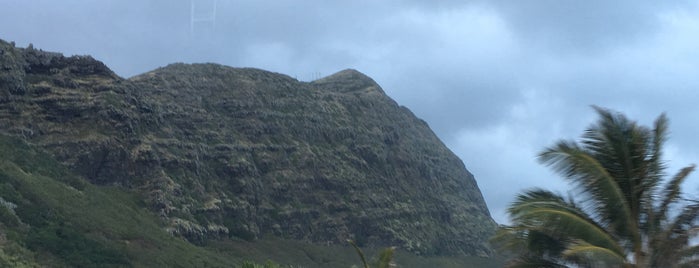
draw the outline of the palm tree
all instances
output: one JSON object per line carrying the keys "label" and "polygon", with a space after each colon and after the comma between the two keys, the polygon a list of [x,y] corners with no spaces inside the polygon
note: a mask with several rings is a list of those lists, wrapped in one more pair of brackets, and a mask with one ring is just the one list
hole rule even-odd
{"label": "palm tree", "polygon": [[[382,250],[379,254],[375,264],[376,268],[386,268],[397,267],[393,261],[393,257],[395,252],[395,247],[390,247]],[[369,264],[367,261],[363,252],[356,243],[352,240],[347,240],[348,243],[352,245],[362,262],[363,268],[370,268]]]}
{"label": "palm tree", "polygon": [[657,118],[652,129],[638,125],[621,114],[594,106],[600,118],[597,122],[585,131],[580,142],[560,141],[553,146],[544,150],[538,157],[541,162],[552,167],[573,185],[575,197],[567,197],[542,189],[532,189],[520,194],[507,210],[513,225],[501,227],[493,241],[519,256],[507,264],[511,267],[566,267],[570,265],[581,267],[699,267],[699,246],[692,245],[691,240],[697,237],[699,202],[681,197],[681,184],[694,169],[693,165],[684,168],[664,183],[664,166],[661,156],[667,133],[668,121],[664,113]]}

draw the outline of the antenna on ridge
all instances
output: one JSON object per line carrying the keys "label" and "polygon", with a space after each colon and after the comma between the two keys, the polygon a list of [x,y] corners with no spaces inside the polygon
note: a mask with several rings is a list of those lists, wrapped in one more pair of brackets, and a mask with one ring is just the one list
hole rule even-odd
{"label": "antenna on ridge", "polygon": [[193,36],[196,26],[202,24],[210,26],[212,30],[215,30],[216,24],[217,4],[218,0],[191,0],[190,21],[190,32]]}

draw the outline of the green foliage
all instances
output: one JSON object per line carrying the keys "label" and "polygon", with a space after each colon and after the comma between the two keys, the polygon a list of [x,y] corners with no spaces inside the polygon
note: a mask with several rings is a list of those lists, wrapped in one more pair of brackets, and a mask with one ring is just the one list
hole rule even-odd
{"label": "green foliage", "polygon": [[268,260],[268,261],[263,264],[259,264],[251,261],[246,261],[239,267],[242,268],[278,268],[282,267],[278,264]]}
{"label": "green foliage", "polygon": [[37,251],[43,251],[50,252],[60,259],[64,260],[66,264],[75,267],[94,267],[99,266],[103,267],[110,266],[125,266],[129,264],[127,256],[116,248],[113,248],[88,237],[82,232],[70,226],[57,226],[51,225],[41,228],[36,228],[29,233],[25,241],[29,249]]}
{"label": "green foliage", "polygon": [[[270,238],[264,238],[251,242],[240,240],[220,240],[209,243],[210,250],[224,254],[228,258],[236,260],[239,266],[244,260],[251,260],[261,264],[266,260],[270,259],[282,264],[297,267],[347,267],[360,266],[356,250],[348,244],[344,245],[318,245],[295,240],[286,240]],[[397,249],[395,254],[399,254],[399,259],[394,258],[397,267],[410,268],[438,267],[447,268],[477,267],[482,268],[498,268],[503,266],[502,258],[490,258],[470,256],[419,256]],[[368,256],[378,256],[382,249],[363,248],[364,253]],[[368,258],[367,262],[372,266],[372,260]]]}
{"label": "green foliage", "polygon": [[[263,239],[252,242],[241,240],[230,240],[212,241],[205,247],[197,247],[181,239],[174,238],[163,231],[163,223],[144,208],[138,196],[117,187],[95,186],[87,183],[81,191],[63,181],[53,179],[51,174],[65,174],[72,176],[65,168],[50,161],[51,157],[34,152],[33,148],[17,140],[0,135],[0,198],[17,205],[15,213],[22,224],[15,226],[0,226],[0,232],[6,235],[7,241],[0,245],[0,267],[63,267],[120,266],[147,267],[234,267],[247,259],[259,260],[272,259],[292,264],[281,268],[304,267],[347,267],[356,262],[356,253],[349,247],[315,245],[296,241]],[[427,258],[403,252],[400,257],[406,263],[400,267],[500,267],[492,264],[492,260],[477,257]],[[47,157],[45,166],[24,166],[7,159],[25,158],[23,164],[34,163],[32,157]]]}
{"label": "green foliage", "polygon": [[[234,262],[173,237],[163,231],[158,219],[139,206],[136,196],[114,188],[93,186],[83,181],[78,185],[69,180],[57,180],[50,176],[64,176],[82,180],[44,154],[39,153],[19,140],[0,135],[0,196],[4,202],[0,209],[0,241],[7,239],[4,243],[0,243],[0,267],[122,267],[126,266],[147,267],[232,267]],[[73,186],[84,185],[77,188]]]}
{"label": "green foliage", "polygon": [[508,210],[513,226],[502,226],[492,241],[518,255],[508,266],[513,267],[564,267],[568,265],[587,267],[670,267],[690,265],[699,255],[690,244],[690,240],[697,237],[699,201],[685,201],[681,196],[681,184],[694,169],[693,165],[681,170],[662,187],[664,167],[661,157],[668,124],[664,114],[659,117],[652,128],[641,126],[619,114],[595,107],[600,117],[597,123],[586,130],[581,142],[561,141],[540,153],[540,161],[551,166],[575,186],[577,200],[571,197],[565,198],[555,193],[541,189],[528,190],[518,196]]}
{"label": "green foliage", "polygon": [[12,256],[8,256],[2,252],[0,252],[0,267],[13,267],[17,268],[28,267],[39,267],[38,265],[29,263],[25,260]]}
{"label": "green foliage", "polygon": [[393,247],[383,249],[380,253],[377,260],[376,265],[377,268],[384,268],[395,267],[395,265],[393,262],[393,256],[395,252],[395,248]]}
{"label": "green foliage", "polygon": [[[15,228],[19,227],[21,223],[20,219],[16,216],[13,210],[7,207],[0,204],[0,223],[4,224],[9,227],[14,228]],[[0,199],[1,203],[2,199]]]}
{"label": "green foliage", "polygon": [[[395,247],[390,247],[382,250],[377,257],[378,257],[375,262],[373,267],[380,268],[384,268],[395,267],[395,264],[393,262],[393,256],[395,252]],[[363,268],[368,268],[370,267],[367,261],[363,252],[357,245],[353,240],[346,240],[355,250],[357,254],[360,258],[362,262]]]}
{"label": "green foliage", "polygon": [[263,264],[259,264],[255,262],[251,261],[244,261],[240,267],[241,268],[302,268],[302,266],[285,265],[281,265],[277,263],[270,260],[268,260]]}

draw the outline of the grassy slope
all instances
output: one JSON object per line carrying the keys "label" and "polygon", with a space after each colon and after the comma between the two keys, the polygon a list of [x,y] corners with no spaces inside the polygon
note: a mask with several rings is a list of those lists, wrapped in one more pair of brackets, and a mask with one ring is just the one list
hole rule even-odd
{"label": "grassy slope", "polygon": [[160,228],[158,219],[141,207],[133,196],[115,188],[92,186],[71,174],[45,154],[39,153],[17,140],[0,136],[0,197],[16,206],[13,211],[4,206],[1,220],[6,241],[0,245],[0,266],[25,264],[31,266],[37,264],[61,267],[124,266],[147,267],[182,267],[233,266],[233,261],[168,235]]}
{"label": "grassy slope", "polygon": [[[17,139],[0,136],[0,204],[0,227],[0,267],[204,267],[233,267],[245,260],[264,261],[268,259],[298,267],[348,267],[358,264],[359,260],[353,249],[348,247],[310,245],[302,242],[273,239],[265,239],[252,242],[234,240],[212,241],[202,248],[173,237],[163,231],[160,220],[144,208],[135,196],[115,187],[95,186],[72,174],[48,155],[37,151]],[[394,257],[400,267],[499,267],[499,262],[475,257],[449,258],[424,258],[400,251]],[[376,251],[368,250],[370,256]]]}
{"label": "grassy slope", "polygon": [[[251,242],[239,241],[222,241],[210,243],[209,247],[213,249],[220,249],[222,254],[233,254],[229,257],[236,258],[242,254],[247,259],[261,263],[265,260],[270,259],[280,263],[288,264],[294,267],[351,267],[355,265],[359,268],[360,260],[354,249],[348,246],[319,246],[296,241],[273,239],[265,239]],[[466,256],[462,257],[421,257],[399,249],[394,256],[395,263],[402,268],[420,268],[429,267],[452,268],[477,267],[481,268],[496,267],[502,267],[504,263],[500,260]],[[378,255],[379,249],[363,249],[368,258]]]}

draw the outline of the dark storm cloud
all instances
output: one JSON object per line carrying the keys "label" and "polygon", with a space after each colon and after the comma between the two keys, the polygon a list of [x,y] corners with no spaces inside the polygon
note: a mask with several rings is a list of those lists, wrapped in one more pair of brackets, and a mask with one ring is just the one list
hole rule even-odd
{"label": "dark storm cloud", "polygon": [[[536,153],[561,138],[574,139],[596,118],[589,105],[608,106],[648,125],[660,112],[667,112],[672,121],[672,136],[667,154],[672,171],[697,159],[695,137],[699,135],[699,124],[695,123],[699,64],[699,14],[696,1],[566,1],[552,0],[530,1],[439,1],[409,0],[369,1],[218,0],[215,24],[199,23],[192,30],[190,22],[191,0],[160,0],[138,1],[37,0],[33,1],[5,1],[0,9],[0,38],[68,54],[90,54],[106,63],[120,75],[129,77],[172,62],[215,62],[238,67],[255,67],[283,73],[307,81],[347,68],[355,68],[374,78],[389,95],[427,121],[448,146],[458,154],[476,177],[495,219],[506,223],[505,207],[522,188],[538,186],[564,191],[566,183],[536,162]],[[213,0],[195,0],[203,11]]]}

